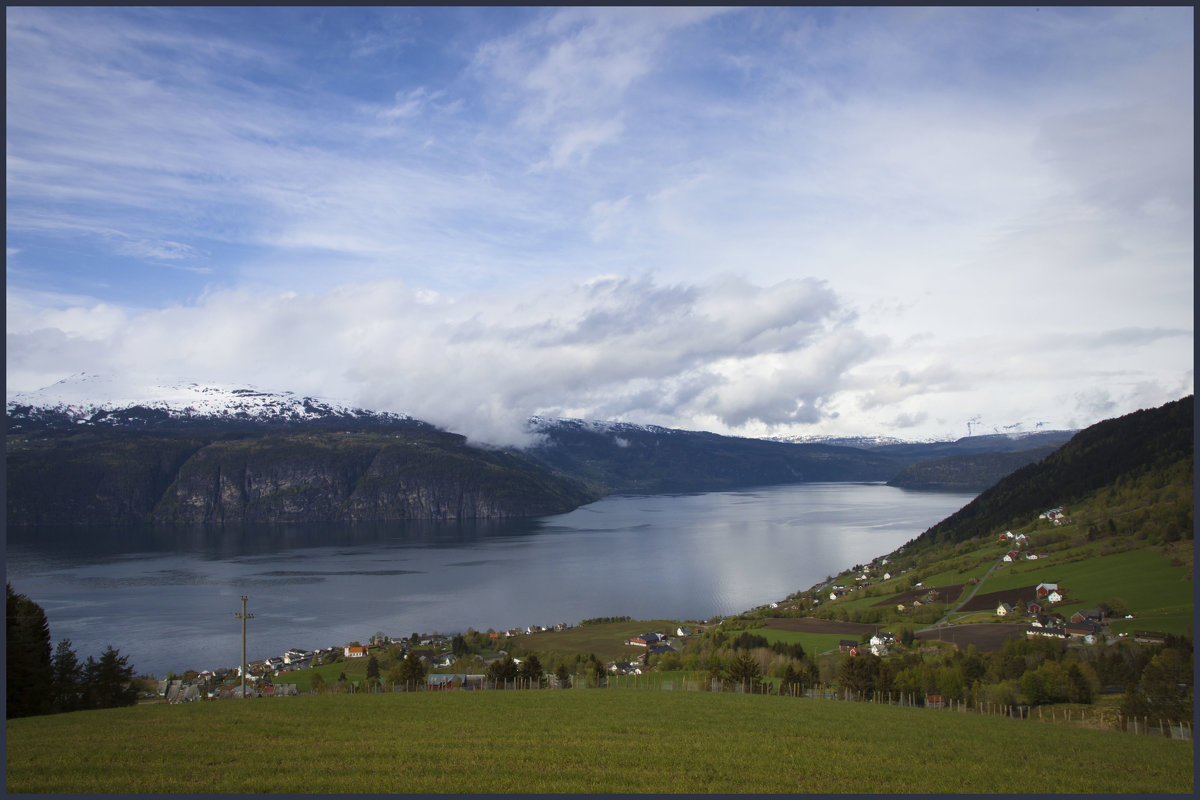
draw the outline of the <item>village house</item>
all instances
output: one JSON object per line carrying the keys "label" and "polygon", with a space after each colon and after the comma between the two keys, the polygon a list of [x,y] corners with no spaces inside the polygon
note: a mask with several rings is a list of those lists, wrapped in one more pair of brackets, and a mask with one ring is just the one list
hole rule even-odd
{"label": "village house", "polygon": [[367,648],[360,646],[344,646],[344,658],[358,658],[365,657],[367,653]]}
{"label": "village house", "polygon": [[1073,638],[1082,638],[1086,643],[1091,644],[1095,642],[1097,636],[1101,635],[1103,630],[1101,625],[1095,622],[1088,620],[1078,622],[1068,622],[1064,627],[1064,632],[1069,636]]}
{"label": "village house", "polygon": [[850,639],[842,639],[839,643],[839,648],[840,652],[849,652],[858,646],[858,642]]}
{"label": "village house", "polygon": [[1020,557],[1020,553],[1016,550],[1007,552],[1002,560],[1009,563],[1016,561]]}
{"label": "village house", "polygon": [[625,641],[626,645],[649,647],[665,641],[665,637],[659,633],[648,633],[637,636]]}
{"label": "village house", "polygon": [[1005,616],[1013,611],[1013,606],[1006,602],[1001,602],[998,606],[995,613],[1000,616]]}

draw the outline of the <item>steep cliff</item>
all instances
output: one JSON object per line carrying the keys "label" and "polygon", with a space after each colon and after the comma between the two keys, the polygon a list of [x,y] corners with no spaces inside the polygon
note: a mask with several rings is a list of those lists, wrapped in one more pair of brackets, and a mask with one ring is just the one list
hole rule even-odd
{"label": "steep cliff", "polygon": [[277,431],[220,438],[123,432],[95,432],[21,440],[10,436],[7,462],[8,524],[287,522],[490,518],[560,513],[597,498],[599,493],[576,480],[553,473],[513,454],[470,447],[460,435],[396,426],[368,431]]}

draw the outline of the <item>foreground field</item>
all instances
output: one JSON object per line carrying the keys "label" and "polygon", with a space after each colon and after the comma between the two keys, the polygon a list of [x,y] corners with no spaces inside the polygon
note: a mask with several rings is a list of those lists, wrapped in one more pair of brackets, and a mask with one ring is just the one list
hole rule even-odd
{"label": "foreground field", "polygon": [[[136,707],[12,720],[7,723],[7,791],[11,793],[260,792],[322,793],[517,792],[960,793],[1191,793],[1193,786],[1193,750],[1190,742],[940,711],[803,699],[677,691],[571,690],[522,692],[497,691],[303,697]],[[1038,758],[1004,757],[1015,741]]]}

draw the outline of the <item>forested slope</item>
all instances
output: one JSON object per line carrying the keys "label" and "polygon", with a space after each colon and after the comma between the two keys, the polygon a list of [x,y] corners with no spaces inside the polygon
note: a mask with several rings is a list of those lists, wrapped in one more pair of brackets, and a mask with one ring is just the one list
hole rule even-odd
{"label": "forested slope", "polygon": [[1041,461],[1026,466],[1007,476],[955,514],[930,528],[913,541],[916,546],[966,540],[1026,519],[1050,508],[1074,502],[1119,480],[1136,481],[1142,474],[1155,471],[1173,472],[1183,468],[1190,477],[1194,455],[1194,398],[1190,395],[1155,409],[1144,410],[1096,424],[1078,433],[1065,445]]}

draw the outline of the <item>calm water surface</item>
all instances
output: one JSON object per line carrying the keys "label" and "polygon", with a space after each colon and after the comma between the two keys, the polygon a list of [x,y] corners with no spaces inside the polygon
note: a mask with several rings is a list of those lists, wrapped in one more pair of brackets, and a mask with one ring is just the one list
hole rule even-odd
{"label": "calm water surface", "polygon": [[627,615],[637,618],[703,619],[736,613],[808,587],[845,568],[893,550],[969,502],[973,494],[909,492],[879,484],[806,484],[704,494],[610,497],[563,515],[500,522],[261,526],[127,529],[13,529],[7,540],[7,581],[46,609],[53,643],[68,637],[81,660],[112,643],[141,674],[234,666],[240,660],[240,595],[249,595],[248,659],[281,655],[286,649],[337,646],[382,631],[390,636],[576,622],[587,617]]}

